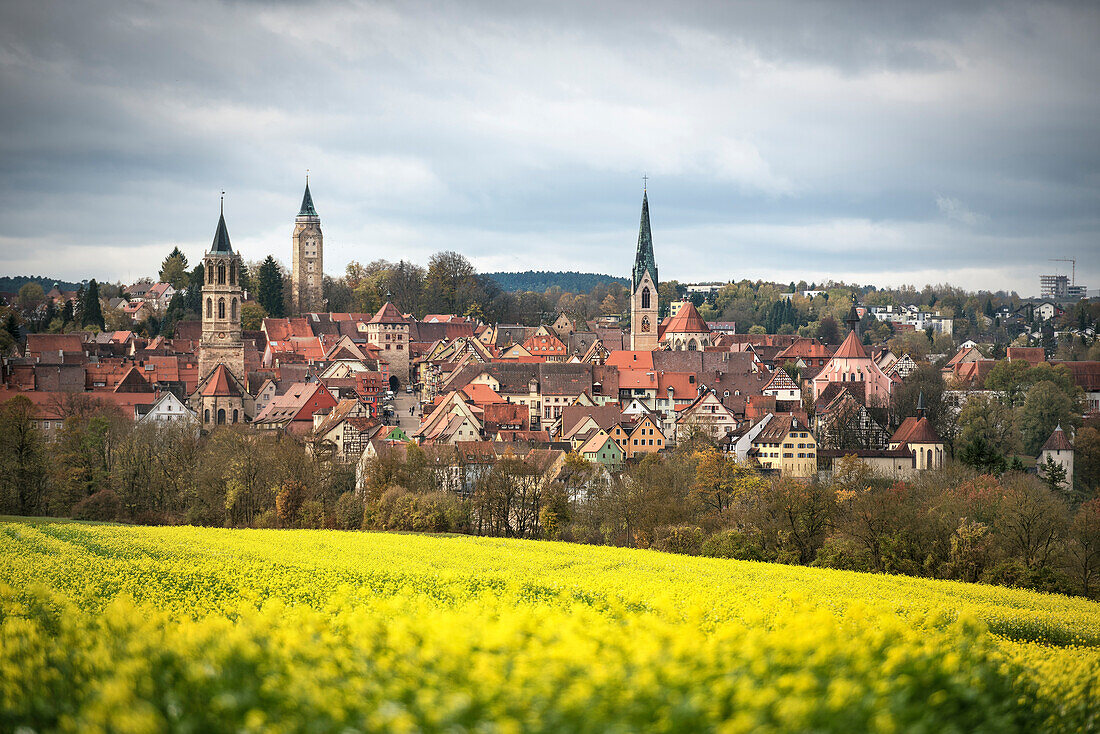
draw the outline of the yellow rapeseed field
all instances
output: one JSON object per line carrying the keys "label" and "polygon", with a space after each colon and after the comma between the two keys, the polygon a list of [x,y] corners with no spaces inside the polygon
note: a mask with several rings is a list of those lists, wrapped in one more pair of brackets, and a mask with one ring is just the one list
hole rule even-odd
{"label": "yellow rapeseed field", "polygon": [[980,732],[1088,731],[1100,729],[1100,605],[1089,601],[993,587],[545,542],[367,533],[138,527],[0,521],[0,731],[143,732],[293,731],[584,732]]}

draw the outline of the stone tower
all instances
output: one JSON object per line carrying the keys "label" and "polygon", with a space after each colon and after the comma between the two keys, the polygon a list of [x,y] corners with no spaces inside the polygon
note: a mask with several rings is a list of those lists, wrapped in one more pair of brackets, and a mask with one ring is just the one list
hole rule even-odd
{"label": "stone tower", "polygon": [[658,275],[653,252],[647,195],[644,191],[636,255],[632,276],[630,349],[635,350],[650,351],[656,348],[658,343]]}
{"label": "stone tower", "polygon": [[202,330],[198,363],[200,383],[206,379],[219,364],[224,364],[236,380],[243,383],[246,377],[241,325],[242,290],[240,285],[241,257],[232,250],[224,216],[224,204],[212,245],[203,260],[205,275],[202,291]]}
{"label": "stone tower", "polygon": [[323,236],[318,215],[313,204],[307,176],[306,185],[301,207],[296,219],[292,237],[292,268],[291,281],[293,310],[298,314],[323,311],[325,307],[322,289],[323,267]]}

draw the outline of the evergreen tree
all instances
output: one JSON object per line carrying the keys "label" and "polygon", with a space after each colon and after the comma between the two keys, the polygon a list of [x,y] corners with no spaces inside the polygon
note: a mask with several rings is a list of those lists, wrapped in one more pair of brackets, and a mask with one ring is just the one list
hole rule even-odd
{"label": "evergreen tree", "polygon": [[91,279],[83,293],[83,301],[81,309],[81,326],[93,326],[97,327],[101,330],[105,328],[105,323],[101,308],[99,297],[99,288],[95,279]]}
{"label": "evergreen tree", "polygon": [[977,436],[964,445],[959,453],[959,460],[965,464],[984,474],[1000,475],[1006,470],[1006,462],[1004,456],[997,452],[995,448],[981,436]]}
{"label": "evergreen tree", "polygon": [[12,338],[17,343],[20,339],[20,334],[19,323],[16,315],[13,311],[9,311],[5,320],[4,327],[5,330]]}
{"label": "evergreen tree", "polygon": [[283,280],[277,264],[273,257],[269,255],[260,266],[257,276],[257,292],[256,299],[268,315],[275,318],[280,318],[285,315],[283,293]]}
{"label": "evergreen tree", "polygon": [[66,300],[61,312],[61,318],[64,326],[71,323],[75,320],[73,302],[70,300]]}
{"label": "evergreen tree", "polygon": [[159,278],[160,282],[170,283],[174,288],[179,289],[186,286],[188,279],[188,274],[187,270],[188,262],[186,256],[180,251],[178,247],[175,247],[162,263],[159,273]]}
{"label": "evergreen tree", "polygon": [[183,303],[183,310],[184,314],[192,318],[201,318],[202,300],[202,288],[204,283],[205,273],[204,266],[200,263],[190,272],[186,292],[186,297]]}

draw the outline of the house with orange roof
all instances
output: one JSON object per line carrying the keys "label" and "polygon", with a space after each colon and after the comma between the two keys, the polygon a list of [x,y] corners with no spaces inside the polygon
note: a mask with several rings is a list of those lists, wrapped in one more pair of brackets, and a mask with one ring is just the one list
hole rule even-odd
{"label": "house with orange roof", "polygon": [[700,395],[690,404],[678,410],[676,417],[675,434],[677,441],[684,440],[700,429],[715,440],[736,431],[741,422],[733,412],[723,404],[713,391],[708,389]]}
{"label": "house with orange roof", "polygon": [[314,415],[318,412],[332,409],[337,405],[337,401],[326,388],[323,383],[317,382],[295,383],[281,395],[276,395],[256,417],[252,424],[259,430],[277,430],[303,436],[310,433],[314,426]]}
{"label": "house with orange roof", "polygon": [[567,347],[558,337],[543,326],[523,343],[522,346],[529,356],[537,357],[547,362],[564,362],[567,357]]}
{"label": "house with orange roof", "polygon": [[577,453],[587,461],[598,464],[613,472],[621,470],[625,462],[626,454],[620,446],[605,430],[601,429],[591,435],[587,441],[577,449]]}

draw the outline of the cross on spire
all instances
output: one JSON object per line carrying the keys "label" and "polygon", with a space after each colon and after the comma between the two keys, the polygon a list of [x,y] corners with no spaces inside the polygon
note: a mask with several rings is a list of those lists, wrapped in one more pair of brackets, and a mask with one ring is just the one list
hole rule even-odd
{"label": "cross on spire", "polygon": [[645,174],[643,174],[643,191],[647,191],[647,186],[648,176]]}

